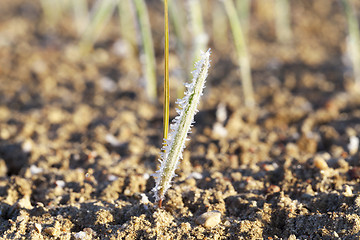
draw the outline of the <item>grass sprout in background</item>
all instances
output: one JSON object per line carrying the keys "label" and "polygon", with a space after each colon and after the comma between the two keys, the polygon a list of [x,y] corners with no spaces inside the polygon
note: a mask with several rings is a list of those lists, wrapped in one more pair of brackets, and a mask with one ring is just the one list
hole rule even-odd
{"label": "grass sprout in background", "polygon": [[236,0],[236,8],[239,14],[238,15],[244,31],[244,34],[247,35],[249,24],[250,14],[251,4],[251,0]]}
{"label": "grass sprout in background", "polygon": [[40,0],[40,3],[43,10],[44,15],[44,19],[46,23],[49,27],[54,28],[56,24],[60,21],[61,18],[68,8],[70,3],[70,0],[65,0],[59,1],[55,0]]}
{"label": "grass sprout in background", "polygon": [[292,37],[290,7],[289,0],[275,0],[275,15],[276,33],[278,42],[282,43],[283,44],[290,44],[292,41]]}
{"label": "grass sprout in background", "polygon": [[205,81],[208,74],[208,70],[210,66],[210,50],[209,50],[201,55],[201,59],[195,64],[195,69],[193,72],[193,78],[191,82],[186,84],[185,85],[187,89],[183,98],[177,100],[178,107],[177,112],[179,115],[175,117],[170,127],[171,130],[163,145],[160,161],[161,164],[159,170],[155,173],[156,181],[156,185],[153,190],[155,192],[155,196],[160,208],[166,192],[171,185],[171,180],[175,175],[175,171],[178,167],[179,161],[182,157],[182,153],[185,147],[185,142],[187,139],[187,135],[194,121],[194,115],[198,112],[197,107],[205,85]]}
{"label": "grass sprout in background", "polygon": [[94,43],[97,39],[101,32],[101,31],[105,26],[112,16],[116,6],[116,0],[97,0],[93,6],[91,11],[89,24],[87,26],[84,32],[80,41],[80,48],[82,53],[88,53],[92,48]]}
{"label": "grass sprout in background", "polygon": [[137,38],[136,19],[134,7],[132,1],[133,0],[120,0],[122,1],[118,1],[118,8],[120,27],[120,35],[121,35],[123,39],[130,47],[133,55],[137,52],[138,41]]}
{"label": "grass sprout in background", "polygon": [[86,28],[89,23],[89,16],[88,5],[87,0],[75,0],[70,3],[72,3],[73,15],[75,19],[74,19],[78,34],[80,35],[84,32]]}
{"label": "grass sprout in background", "polygon": [[353,68],[353,72],[356,86],[359,91],[360,87],[360,36],[359,23],[358,23],[354,8],[349,0],[342,0],[346,14],[348,26],[348,44],[347,42],[348,49],[348,53],[349,53]]}
{"label": "grass sprout in background", "polygon": [[176,51],[180,58],[182,62],[186,61],[185,44],[185,30],[184,25],[185,27],[184,15],[180,5],[179,1],[170,0],[168,4],[168,5],[170,16],[171,23],[173,27],[176,38]]}
{"label": "grass sprout in background", "polygon": [[226,36],[228,32],[228,21],[223,9],[220,5],[220,2],[216,1],[215,1],[213,5],[212,16],[212,36],[215,47],[216,50],[220,52],[224,52],[228,46],[229,42],[228,38],[223,36]]}
{"label": "grass sprout in background", "polygon": [[224,4],[225,10],[229,20],[233,36],[238,58],[238,60],[240,67],[241,77],[244,97],[245,105],[250,106],[255,105],[254,93],[253,89],[251,73],[250,59],[246,43],[245,35],[240,21],[234,5],[233,0],[221,0]]}
{"label": "grass sprout in background", "polygon": [[171,23],[173,27],[176,40],[175,50],[180,62],[180,66],[176,70],[175,75],[177,75],[173,82],[177,90],[176,94],[178,98],[182,97],[184,92],[184,88],[183,83],[181,80],[186,78],[189,66],[188,55],[186,48],[187,41],[186,34],[186,23],[183,5],[182,2],[174,0],[170,0],[168,4],[169,10],[169,15]]}
{"label": "grass sprout in background", "polygon": [[193,42],[193,46],[192,50],[193,54],[192,59],[193,57],[193,62],[191,63],[194,63],[199,60],[200,56],[199,54],[203,49],[207,49],[208,40],[208,36],[205,31],[204,28],[203,17],[202,12],[202,8],[201,4],[199,0],[187,0],[188,7],[189,13],[189,26],[192,36]]}
{"label": "grass sprout in background", "polygon": [[134,0],[137,16],[139,22],[143,49],[144,53],[140,56],[140,60],[143,67],[143,72],[145,76],[146,82],[146,89],[147,95],[151,101],[155,102],[157,97],[157,91],[156,70],[156,66],[154,48],[149,18],[148,14],[147,7],[144,0]]}

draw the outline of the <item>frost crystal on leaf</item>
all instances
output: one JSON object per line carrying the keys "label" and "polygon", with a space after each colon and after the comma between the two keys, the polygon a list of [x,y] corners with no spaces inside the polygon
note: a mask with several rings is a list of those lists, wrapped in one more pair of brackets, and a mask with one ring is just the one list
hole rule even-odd
{"label": "frost crystal on leaf", "polygon": [[159,160],[161,164],[159,170],[155,173],[156,181],[156,185],[153,190],[155,193],[156,201],[162,200],[166,192],[171,185],[171,180],[175,175],[175,171],[178,166],[180,158],[182,160],[182,153],[185,147],[185,141],[188,140],[187,135],[191,128],[194,122],[194,115],[198,112],[197,107],[205,85],[205,81],[208,74],[208,70],[210,66],[210,49],[206,52],[201,54],[201,59],[195,63],[195,69],[192,73],[194,77],[190,83],[185,83],[186,90],[183,98],[176,101],[178,105],[177,112],[179,115],[174,118],[170,127],[170,132],[167,139],[164,139],[161,155]]}

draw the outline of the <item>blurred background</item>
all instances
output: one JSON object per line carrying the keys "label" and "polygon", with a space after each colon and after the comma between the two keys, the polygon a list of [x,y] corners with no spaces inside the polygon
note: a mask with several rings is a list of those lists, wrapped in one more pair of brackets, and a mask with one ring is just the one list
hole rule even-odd
{"label": "blurred background", "polygon": [[[295,92],[307,92],[309,84],[324,93],[354,87],[353,83],[360,82],[359,18],[360,2],[351,0],[320,0],[316,1],[260,0],[169,0],[170,31],[170,71],[172,94],[172,102],[183,94],[182,84],[189,79],[193,64],[202,50],[212,49],[212,66],[208,85],[215,86],[224,84],[239,88],[238,93],[242,103],[248,105],[261,104],[261,87],[282,84]],[[86,79],[98,78],[99,87],[107,91],[124,90],[135,87],[139,89],[139,93],[152,102],[158,102],[162,93],[164,34],[163,2],[154,0],[79,0],[73,1],[67,0],[13,1],[5,0],[0,3],[1,21],[0,25],[1,83],[7,83],[6,92],[17,91],[10,86],[17,82],[16,88],[35,78],[40,82],[41,92],[51,91],[51,78],[60,85],[66,85],[70,81],[72,85],[86,85]],[[1,93],[1,100],[9,103],[9,99]],[[66,89],[59,89],[61,96],[66,96]],[[29,96],[33,101],[36,105],[36,96]],[[74,79],[83,79],[82,83]]]}

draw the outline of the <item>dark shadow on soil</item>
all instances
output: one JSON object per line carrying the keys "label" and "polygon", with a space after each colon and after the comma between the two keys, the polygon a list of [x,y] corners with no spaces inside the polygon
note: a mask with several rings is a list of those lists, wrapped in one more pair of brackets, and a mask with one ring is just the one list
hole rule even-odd
{"label": "dark shadow on soil", "polygon": [[30,153],[24,152],[20,143],[10,143],[7,141],[0,141],[0,159],[2,159],[5,161],[7,169],[7,175],[9,176],[13,175],[17,175],[19,174],[21,169],[26,167],[29,163],[29,161]]}

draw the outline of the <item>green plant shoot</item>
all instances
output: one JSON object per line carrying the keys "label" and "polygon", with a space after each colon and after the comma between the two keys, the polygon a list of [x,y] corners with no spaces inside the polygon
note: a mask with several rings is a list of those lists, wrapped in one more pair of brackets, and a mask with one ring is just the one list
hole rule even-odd
{"label": "green plant shoot", "polygon": [[92,8],[91,13],[91,19],[82,36],[80,43],[81,53],[88,53],[92,48],[94,43],[99,36],[102,30],[110,19],[114,11],[116,6],[115,4],[116,2],[112,0],[97,0]]}
{"label": "green plant shoot", "polygon": [[276,27],[276,32],[278,41],[284,44],[290,44],[292,40],[291,22],[289,1],[287,0],[276,0],[275,3],[275,9],[276,15],[275,19]]}
{"label": "green plant shoot", "polygon": [[146,89],[148,97],[151,101],[155,102],[157,97],[156,74],[156,68],[154,48],[151,31],[149,18],[146,4],[144,0],[134,0],[136,10],[140,25],[140,29],[142,38],[143,47],[145,55],[145,60],[142,64],[144,69],[143,71],[145,75],[146,81]]}
{"label": "green plant shoot", "polygon": [[155,173],[156,181],[156,185],[153,190],[155,193],[155,197],[160,208],[165,194],[171,185],[171,181],[174,176],[179,163],[179,160],[182,159],[182,153],[185,147],[185,142],[187,139],[187,135],[194,121],[194,115],[198,112],[197,107],[203,92],[206,78],[208,74],[208,70],[210,66],[210,49],[206,52],[201,54],[201,58],[195,65],[195,70],[192,72],[193,76],[192,82],[185,84],[186,90],[185,95],[182,99],[178,99],[177,102],[179,109],[175,109],[179,115],[175,117],[170,127],[171,130],[167,139],[164,139],[160,160],[159,160],[161,164],[159,170]]}
{"label": "green plant shoot", "polygon": [[251,75],[250,60],[243,30],[233,2],[233,0],[223,0],[224,6],[225,6],[225,10],[228,16],[233,35],[234,41],[236,47],[240,68],[245,103],[247,106],[251,106],[255,104]]}
{"label": "green plant shoot", "polygon": [[350,0],[342,0],[345,10],[347,19],[348,27],[349,34],[348,45],[351,61],[352,62],[355,81],[356,86],[357,84],[357,89],[360,89],[360,35],[359,24],[357,20],[354,8],[349,1]]}

